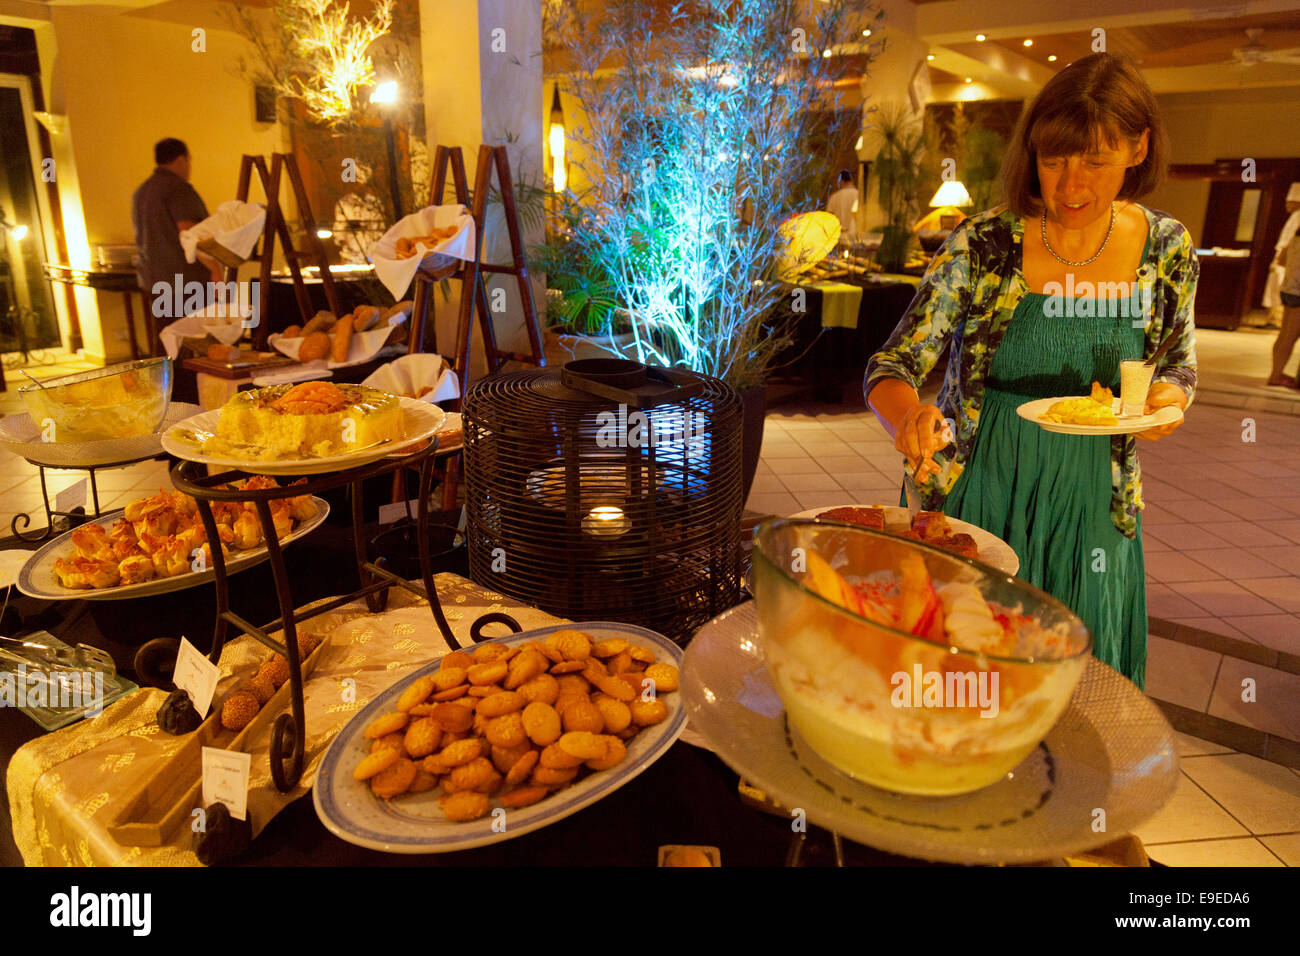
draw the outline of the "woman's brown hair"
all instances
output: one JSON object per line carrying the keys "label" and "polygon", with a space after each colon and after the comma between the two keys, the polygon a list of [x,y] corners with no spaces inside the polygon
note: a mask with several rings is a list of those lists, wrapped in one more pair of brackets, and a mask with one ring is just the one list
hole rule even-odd
{"label": "woman's brown hair", "polygon": [[1017,216],[1028,217],[1042,214],[1041,192],[1036,160],[1040,154],[1053,157],[1083,154],[1123,142],[1134,143],[1149,129],[1148,153],[1142,163],[1128,169],[1118,198],[1135,200],[1151,192],[1163,178],[1168,163],[1168,142],[1155,97],[1135,65],[1126,57],[1099,52],[1076,61],[1052,78],[1022,113],[1002,163],[1001,180],[1010,208]]}

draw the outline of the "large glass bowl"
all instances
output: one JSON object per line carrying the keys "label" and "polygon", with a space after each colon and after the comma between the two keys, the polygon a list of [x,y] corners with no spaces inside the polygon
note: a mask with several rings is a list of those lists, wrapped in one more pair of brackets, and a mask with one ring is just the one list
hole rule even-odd
{"label": "large glass bowl", "polygon": [[[820,756],[854,778],[891,791],[925,795],[965,794],[996,782],[1021,762],[1046,735],[1065,709],[1089,659],[1093,638],[1081,620],[1060,602],[1032,586],[989,567],[914,541],[861,527],[812,520],[782,519],[763,523],[754,532],[753,581],[762,647],[774,686],[795,729]],[[1014,635],[995,646],[1000,656],[960,647],[977,647],[956,604],[930,640],[878,622],[827,597],[826,581],[845,582],[857,593],[873,593],[887,604],[899,588],[905,563],[916,581],[919,558],[945,606],[967,585],[977,589],[994,614],[1004,613]],[[944,627],[962,627],[957,638]]]}
{"label": "large glass bowl", "polygon": [[18,389],[29,414],[47,441],[63,443],[96,441],[153,434],[164,420],[170,399],[172,380],[172,361],[168,358],[152,358],[107,366],[100,369],[54,378]]}

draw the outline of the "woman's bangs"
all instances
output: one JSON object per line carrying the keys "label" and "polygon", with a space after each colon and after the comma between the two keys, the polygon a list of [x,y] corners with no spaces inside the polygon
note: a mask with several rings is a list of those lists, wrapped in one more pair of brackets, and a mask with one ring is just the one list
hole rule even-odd
{"label": "woman's bangs", "polygon": [[1075,113],[1057,112],[1040,118],[1035,124],[1030,135],[1030,143],[1035,156],[1059,157],[1090,154],[1113,147],[1120,139],[1117,130],[1109,129],[1095,116],[1081,117]]}

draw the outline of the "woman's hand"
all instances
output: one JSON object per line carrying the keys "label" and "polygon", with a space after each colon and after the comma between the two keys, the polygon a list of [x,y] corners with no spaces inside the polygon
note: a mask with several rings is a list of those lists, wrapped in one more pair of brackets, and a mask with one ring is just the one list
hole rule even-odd
{"label": "woman's hand", "polygon": [[[1148,392],[1144,413],[1150,415],[1162,407],[1175,406],[1184,411],[1187,406],[1186,393],[1179,387],[1169,382],[1157,382],[1152,384]],[[1146,440],[1157,440],[1168,435],[1181,425],[1183,418],[1169,424],[1155,427],[1136,433],[1136,437]]]}
{"label": "woman's hand", "polygon": [[939,408],[931,404],[918,404],[907,411],[900,421],[897,429],[895,446],[907,459],[914,474],[914,481],[918,484],[939,473],[940,468],[932,459],[933,454],[952,442],[953,437],[949,432],[947,423]]}

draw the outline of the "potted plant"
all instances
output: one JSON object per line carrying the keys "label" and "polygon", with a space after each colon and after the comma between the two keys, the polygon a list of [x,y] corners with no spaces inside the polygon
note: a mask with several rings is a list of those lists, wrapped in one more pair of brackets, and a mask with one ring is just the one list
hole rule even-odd
{"label": "potted plant", "polygon": [[912,240],[912,232],[920,204],[917,197],[922,175],[921,163],[925,152],[925,133],[923,123],[903,103],[887,103],[877,109],[867,127],[868,133],[878,147],[875,168],[880,204],[888,216],[877,257],[884,272],[900,272],[906,264]]}
{"label": "potted plant", "polygon": [[572,162],[591,186],[572,199],[585,210],[583,247],[609,278],[616,302],[629,313],[634,357],[649,364],[679,366],[724,379],[739,390],[746,405],[746,468],[750,481],[758,460],[764,408],[762,385],[770,368],[791,338],[768,319],[788,288],[771,279],[772,265],[787,245],[777,227],[792,215],[820,208],[818,173],[840,138],[856,135],[856,120],[826,124],[825,115],[837,116],[838,79],[863,70],[873,58],[860,33],[879,14],[868,0],[834,0],[810,5],[802,0],[683,0],[652,20],[641,0],[610,0],[595,11],[578,0],[560,0],[551,10],[548,31],[574,67],[562,80],[566,93],[580,102],[585,122],[570,135],[578,147]]}

